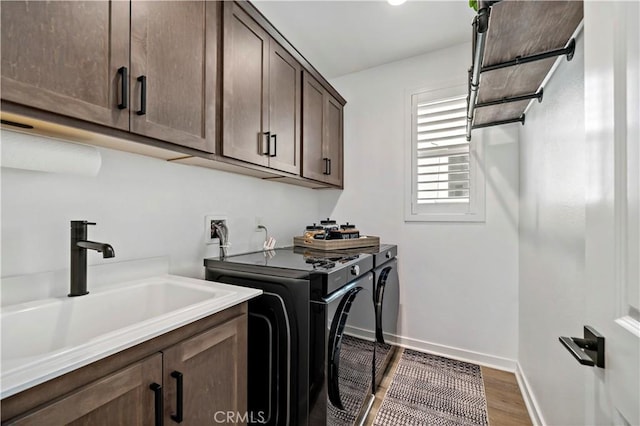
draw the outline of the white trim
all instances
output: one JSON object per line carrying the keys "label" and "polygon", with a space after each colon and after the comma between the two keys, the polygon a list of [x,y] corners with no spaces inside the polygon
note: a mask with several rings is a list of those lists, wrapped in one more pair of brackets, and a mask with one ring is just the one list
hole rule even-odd
{"label": "white trim", "polygon": [[[492,355],[444,345],[396,335],[384,333],[385,341],[392,344],[411,349],[446,357],[457,360],[476,364],[514,373],[516,370],[517,361],[512,359],[505,358]],[[345,328],[345,332],[350,335],[370,340],[376,337],[373,331],[347,325]]]}
{"label": "white trim", "polygon": [[516,360],[505,358],[483,353],[468,350],[439,344],[411,338],[400,336],[388,335],[384,335],[388,339],[389,343],[396,344],[402,347],[442,356],[457,360],[476,364],[504,371],[515,372],[517,363]]}
{"label": "white trim", "polygon": [[532,389],[519,362],[518,361],[515,375],[529,415],[534,426],[543,426],[547,424],[544,420],[540,407],[535,397]]}
{"label": "white trim", "polygon": [[485,222],[486,218],[485,211],[485,176],[483,164],[484,154],[482,132],[476,134],[470,144],[470,202],[466,211],[456,211],[455,206],[441,204],[435,204],[423,210],[414,212],[413,200],[415,195],[414,180],[414,154],[416,150],[414,144],[413,119],[413,104],[412,99],[414,95],[429,92],[434,100],[456,96],[466,92],[467,86],[462,84],[458,81],[448,81],[434,87],[405,90],[405,167],[404,196],[404,221],[409,222]]}

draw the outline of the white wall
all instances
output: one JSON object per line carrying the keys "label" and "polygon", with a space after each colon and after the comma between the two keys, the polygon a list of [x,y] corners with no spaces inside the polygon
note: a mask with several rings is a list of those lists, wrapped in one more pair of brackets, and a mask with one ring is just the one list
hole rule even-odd
{"label": "white wall", "polygon": [[577,40],[575,56],[571,62],[563,61],[545,88],[542,104],[534,103],[527,115],[526,125],[520,129],[520,274],[519,357],[520,368],[529,386],[529,391],[537,403],[544,424],[555,425],[585,424],[583,391],[586,369],[580,366],[558,341],[558,336],[581,336],[584,318],[585,244],[585,191],[587,180],[585,165],[584,96],[584,43],[581,35]]}
{"label": "white wall", "polygon": [[487,174],[486,223],[404,223],[403,209],[405,178],[405,148],[410,134],[406,115],[407,91],[411,89],[444,87],[457,84],[466,84],[467,70],[470,65],[471,44],[464,44],[337,78],[331,82],[347,100],[345,112],[345,189],[342,193],[322,193],[323,205],[336,206],[329,213],[338,220],[355,222],[362,233],[381,236],[383,241],[399,244],[401,290],[400,333],[403,344],[513,369],[517,352],[518,288],[518,243],[517,239],[518,189],[518,164],[517,131],[512,125],[493,130],[484,137],[486,158],[484,166]]}
{"label": "white wall", "polygon": [[218,246],[205,246],[204,237],[205,214],[225,214],[230,228],[231,253],[261,249],[264,232],[255,232],[255,216],[261,217],[270,234],[278,238],[278,246],[291,245],[293,236],[298,235],[308,222],[319,217],[318,192],[310,189],[208,169],[171,163],[152,158],[106,149],[98,148],[102,155],[102,168],[96,177],[75,176],[2,168],[2,230],[2,276],[20,275],[68,268],[70,220],[90,220],[98,223],[89,229],[89,239],[113,244],[117,256],[113,259],[104,259],[98,254],[90,252],[88,259],[90,264],[163,256],[169,257],[169,273],[202,278],[204,257],[218,256]]}
{"label": "white wall", "polygon": [[[68,268],[69,221],[82,218],[99,223],[90,230],[90,239],[112,243],[118,261],[168,255],[171,273],[202,277],[202,258],[217,255],[217,247],[204,245],[204,215],[219,212],[229,217],[233,254],[260,247],[263,235],[254,231],[254,217],[259,215],[283,246],[310,221],[331,215],[339,221],[354,221],[362,231],[399,245],[401,285],[400,343],[482,363],[513,369],[517,355],[518,289],[518,169],[517,124],[490,130],[485,135],[486,223],[405,223],[403,213],[405,178],[404,150],[408,140],[406,110],[408,90],[465,83],[470,59],[468,43],[345,76],[332,82],[348,101],[345,113],[345,191],[318,191],[226,173],[171,163],[101,148],[104,163],[98,177],[75,177],[7,169],[2,169],[2,277]],[[90,254],[89,263],[107,263],[98,254]]]}

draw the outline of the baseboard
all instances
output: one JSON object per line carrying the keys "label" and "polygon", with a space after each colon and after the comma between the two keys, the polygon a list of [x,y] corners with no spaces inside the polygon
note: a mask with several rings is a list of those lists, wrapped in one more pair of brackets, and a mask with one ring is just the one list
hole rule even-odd
{"label": "baseboard", "polygon": [[515,373],[518,384],[531,420],[534,426],[542,426],[546,425],[537,401],[522,369],[520,364],[518,362]]}
{"label": "baseboard", "polygon": [[[468,362],[505,371],[515,372],[517,364],[515,360],[467,350],[433,343],[415,339],[385,333],[384,336],[386,342],[406,348],[420,351],[442,356],[461,361]],[[345,330],[348,334],[369,339],[374,338],[374,332],[359,328],[347,326]]]}

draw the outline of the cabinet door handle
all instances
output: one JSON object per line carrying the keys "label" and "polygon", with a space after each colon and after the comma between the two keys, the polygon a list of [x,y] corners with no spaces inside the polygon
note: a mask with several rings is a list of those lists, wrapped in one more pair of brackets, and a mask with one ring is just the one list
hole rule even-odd
{"label": "cabinet door handle", "polygon": [[128,72],[127,67],[123,67],[118,68],[118,73],[121,79],[121,92],[120,103],[117,105],[118,109],[126,109],[128,106]]}
{"label": "cabinet door handle", "polygon": [[140,109],[136,113],[141,116],[146,114],[146,106],[147,84],[147,77],[143,75],[137,78],[137,79],[141,84],[141,88]]}
{"label": "cabinet door handle", "polygon": [[270,132],[265,132],[261,134],[262,138],[261,137],[260,155],[270,155]]}
{"label": "cabinet door handle", "polygon": [[174,371],[171,373],[171,377],[175,378],[177,382],[176,405],[176,415],[172,414],[171,419],[180,424],[183,420],[183,374],[178,371]]}
{"label": "cabinet door handle", "polygon": [[331,175],[332,173],[332,163],[331,159],[328,159],[328,173],[326,174]]}
{"label": "cabinet door handle", "polygon": [[327,158],[323,158],[324,166],[323,174],[325,175],[329,175],[330,174],[329,165],[329,159]]}
{"label": "cabinet door handle", "polygon": [[271,143],[269,146],[269,156],[272,157],[276,157],[277,153],[277,136],[278,135],[274,134],[270,136],[273,141],[273,150],[271,150]]}
{"label": "cabinet door handle", "polygon": [[163,415],[164,417],[163,408],[163,395],[162,386],[157,383],[152,383],[149,388],[154,392],[155,402],[154,406],[155,408],[155,426],[163,426]]}

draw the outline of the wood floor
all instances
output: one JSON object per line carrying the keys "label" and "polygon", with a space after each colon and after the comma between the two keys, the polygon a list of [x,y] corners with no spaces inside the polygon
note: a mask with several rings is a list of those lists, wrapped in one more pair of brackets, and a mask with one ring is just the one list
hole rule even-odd
{"label": "wood floor", "polygon": [[[528,426],[532,425],[530,418],[514,374],[507,372],[486,367],[481,367],[486,396],[489,421],[489,426]],[[384,377],[376,394],[375,401],[369,414],[363,423],[367,426],[373,425],[374,420],[400,359],[402,352],[400,348],[395,353],[385,373]]]}

